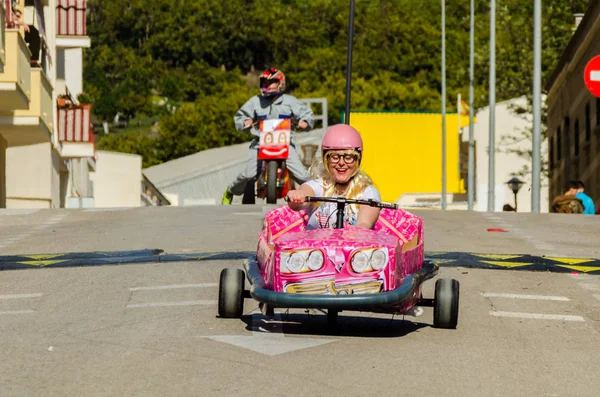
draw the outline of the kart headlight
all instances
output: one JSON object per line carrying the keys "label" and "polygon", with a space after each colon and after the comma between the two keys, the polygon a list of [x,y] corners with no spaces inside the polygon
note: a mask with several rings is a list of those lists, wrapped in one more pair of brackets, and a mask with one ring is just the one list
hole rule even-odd
{"label": "kart headlight", "polygon": [[314,271],[318,270],[323,266],[324,260],[323,254],[322,252],[317,250],[318,251],[313,251],[309,254],[308,258],[308,262],[307,264],[310,269]]}
{"label": "kart headlight", "polygon": [[295,273],[297,273],[301,271],[304,266],[306,259],[303,254],[299,253],[293,253],[289,258],[286,264],[287,268],[291,271]]}
{"label": "kart headlight", "polygon": [[367,253],[363,251],[358,251],[353,257],[351,263],[352,267],[355,272],[363,272],[367,271],[368,267],[369,257]]}
{"label": "kart headlight", "polygon": [[382,250],[378,249],[374,250],[372,254],[370,259],[370,263],[371,267],[375,270],[380,270],[386,265],[387,261],[387,256]]}
{"label": "kart headlight", "polygon": [[281,252],[280,257],[280,273],[297,273],[315,271],[321,269],[324,263],[324,258],[323,253],[319,250],[302,250],[298,251],[293,251]]}
{"label": "kart headlight", "polygon": [[388,256],[387,249],[381,248],[369,249],[360,250],[354,254],[351,261],[351,265],[354,272],[361,273],[381,270],[388,264]]}

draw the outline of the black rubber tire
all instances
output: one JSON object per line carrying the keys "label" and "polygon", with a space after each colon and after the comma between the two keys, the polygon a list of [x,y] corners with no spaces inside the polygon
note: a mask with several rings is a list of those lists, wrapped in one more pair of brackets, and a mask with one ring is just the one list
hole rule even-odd
{"label": "black rubber tire", "polygon": [[459,309],[459,296],[460,288],[458,280],[447,278],[437,280],[435,285],[434,308],[433,321],[434,327],[439,328],[453,329],[457,328]]}
{"label": "black rubber tire", "polygon": [[243,270],[231,268],[227,268],[222,270],[220,275],[218,309],[219,316],[226,318],[241,318],[243,313],[244,299],[245,276]]}
{"label": "black rubber tire", "polygon": [[267,171],[267,204],[276,204],[277,200],[277,161],[269,161]]}
{"label": "black rubber tire", "polygon": [[335,309],[329,309],[327,312],[327,322],[329,327],[337,327],[338,323],[339,311]]}

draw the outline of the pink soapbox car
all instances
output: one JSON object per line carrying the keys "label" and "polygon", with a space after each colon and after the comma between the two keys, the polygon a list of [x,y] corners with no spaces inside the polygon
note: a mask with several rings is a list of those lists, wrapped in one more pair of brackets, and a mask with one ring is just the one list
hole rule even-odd
{"label": "pink soapbox car", "polygon": [[[433,306],[433,326],[440,328],[456,328],[459,308],[459,283],[456,279],[441,278],[436,281],[434,299],[424,299],[422,293],[422,283],[436,275],[439,269],[437,264],[424,258],[423,220],[393,204],[367,200],[356,200],[333,197],[306,197],[306,201],[317,202],[329,201],[337,203],[336,228],[307,230],[307,211],[295,211],[285,206],[267,212],[258,240],[257,253],[243,263],[250,289],[246,291],[244,271],[237,268],[224,268],[220,274],[218,310],[220,316],[226,318],[242,318],[244,298],[257,300],[264,315],[272,317],[275,308],[311,308],[327,310],[327,320],[330,325],[336,325],[339,311],[360,311],[395,314],[407,314],[416,306]],[[371,230],[344,224],[343,215],[345,206],[351,204],[376,206],[381,208],[379,219]]]}

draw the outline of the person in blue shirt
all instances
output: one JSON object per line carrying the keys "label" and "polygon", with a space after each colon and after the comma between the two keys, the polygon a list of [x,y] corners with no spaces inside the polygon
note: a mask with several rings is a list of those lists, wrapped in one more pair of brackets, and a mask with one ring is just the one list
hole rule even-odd
{"label": "person in blue shirt", "polygon": [[592,215],[596,214],[595,206],[594,202],[591,197],[584,193],[585,187],[584,182],[577,180],[579,181],[570,181],[567,186],[568,188],[567,192],[564,194],[574,196],[578,199],[583,203],[584,209],[583,214]]}
{"label": "person in blue shirt", "polygon": [[585,187],[584,183],[580,179],[577,183],[578,187],[576,197],[580,199],[583,203],[585,208],[583,214],[595,215],[596,211],[594,202],[590,196],[584,193]]}

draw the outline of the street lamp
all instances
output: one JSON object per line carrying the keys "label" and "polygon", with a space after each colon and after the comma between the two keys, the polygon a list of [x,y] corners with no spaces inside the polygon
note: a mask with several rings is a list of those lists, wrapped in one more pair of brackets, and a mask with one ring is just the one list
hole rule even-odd
{"label": "street lamp", "polygon": [[520,180],[516,177],[512,177],[507,183],[507,184],[514,194],[515,208],[515,212],[517,212],[517,194],[524,182]]}

